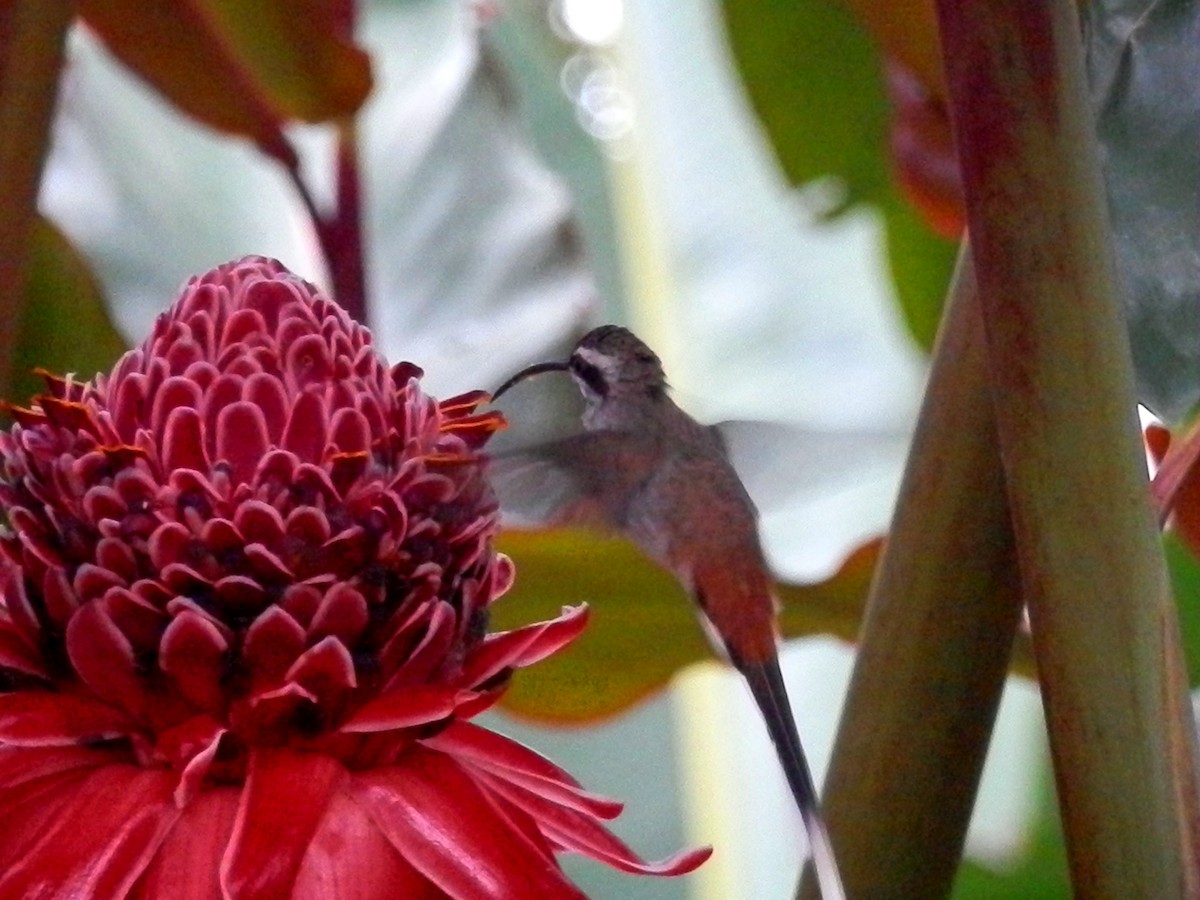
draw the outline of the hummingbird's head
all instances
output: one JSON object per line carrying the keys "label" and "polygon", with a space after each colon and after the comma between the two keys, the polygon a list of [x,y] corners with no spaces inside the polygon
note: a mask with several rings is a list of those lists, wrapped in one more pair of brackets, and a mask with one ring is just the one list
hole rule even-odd
{"label": "hummingbird's head", "polygon": [[650,348],[627,329],[613,325],[604,325],[589,331],[577,344],[566,365],[588,403],[598,403],[614,394],[626,395],[643,393],[655,400],[664,395],[666,388],[665,374],[660,360]]}

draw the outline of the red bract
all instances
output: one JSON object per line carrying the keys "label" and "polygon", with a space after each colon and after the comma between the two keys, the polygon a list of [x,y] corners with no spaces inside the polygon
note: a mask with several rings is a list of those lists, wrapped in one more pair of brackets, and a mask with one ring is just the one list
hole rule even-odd
{"label": "red bract", "polygon": [[364,330],[327,298],[271,260],[251,258],[223,266],[191,282],[145,343],[92,383],[47,377],[49,387],[0,439],[0,547],[0,897],[518,898],[582,896],[561,874],[555,853],[576,850],[631,872],[677,875],[703,862],[707,850],[648,865],[599,825],[621,807],[583,791],[570,776],[534,752],[466,721],[495,702],[513,670],[555,653],[583,630],[585,609],[566,609],[558,619],[499,634],[487,634],[487,608],[511,584],[512,565],[492,548],[498,513],[478,455],[501,417],[475,413],[482,391],[438,403],[421,392],[415,365],[385,366]]}

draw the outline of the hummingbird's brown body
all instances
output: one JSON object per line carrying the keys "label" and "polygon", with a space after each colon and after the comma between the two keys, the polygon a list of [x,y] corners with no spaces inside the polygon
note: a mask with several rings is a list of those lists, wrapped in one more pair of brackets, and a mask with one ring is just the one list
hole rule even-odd
{"label": "hummingbird's brown body", "polygon": [[[570,371],[587,401],[583,421],[585,433],[534,448],[509,461],[515,465],[538,468],[538,484],[550,486],[555,476],[567,483],[544,518],[551,522],[601,525],[623,532],[659,564],[672,571],[695,600],[717,646],[744,675],[761,710],[807,830],[823,895],[829,900],[843,896],[838,872],[818,809],[816,791],[799,740],[778,665],[775,599],[758,534],[756,509],[729,461],[720,434],[689,417],[667,394],[665,376],[657,356],[627,329],[604,325],[586,334],[565,363],[544,363],[524,369],[494,393],[493,400],[524,377],[544,371]],[[503,477],[503,460],[496,471]]]}

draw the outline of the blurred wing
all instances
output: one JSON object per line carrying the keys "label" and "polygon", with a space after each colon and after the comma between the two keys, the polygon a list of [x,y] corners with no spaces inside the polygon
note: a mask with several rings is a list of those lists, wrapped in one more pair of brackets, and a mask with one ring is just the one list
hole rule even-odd
{"label": "blurred wing", "polygon": [[489,476],[499,499],[504,525],[511,527],[526,528],[562,525],[580,525],[620,530],[632,495],[653,473],[657,456],[652,442],[629,432],[606,431],[581,434],[492,457],[489,467]]}

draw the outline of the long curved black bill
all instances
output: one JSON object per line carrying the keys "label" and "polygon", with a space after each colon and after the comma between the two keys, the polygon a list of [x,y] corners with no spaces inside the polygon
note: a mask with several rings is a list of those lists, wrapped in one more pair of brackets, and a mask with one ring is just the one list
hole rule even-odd
{"label": "long curved black bill", "polygon": [[522,369],[502,384],[491,396],[491,402],[495,402],[500,396],[518,383],[529,377],[551,371],[569,371],[569,364],[564,361],[552,361],[534,364]]}

